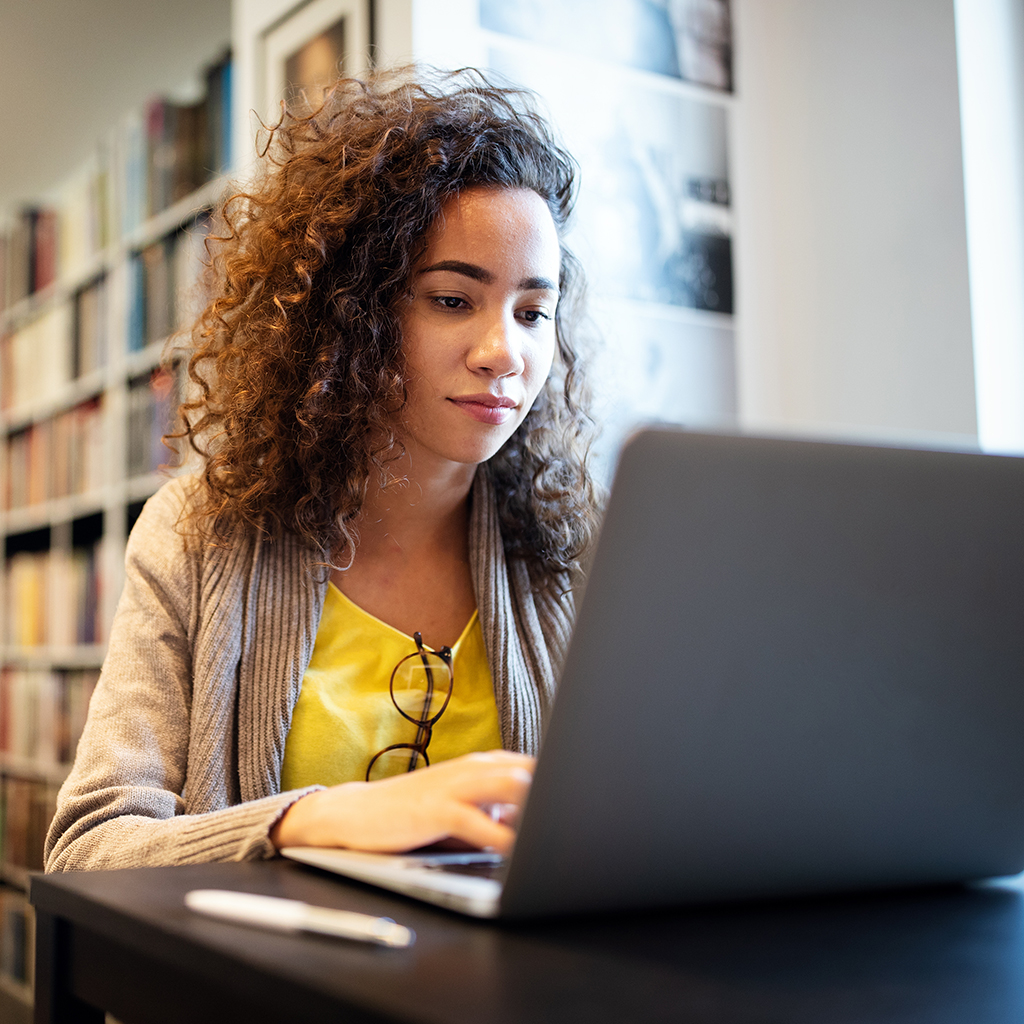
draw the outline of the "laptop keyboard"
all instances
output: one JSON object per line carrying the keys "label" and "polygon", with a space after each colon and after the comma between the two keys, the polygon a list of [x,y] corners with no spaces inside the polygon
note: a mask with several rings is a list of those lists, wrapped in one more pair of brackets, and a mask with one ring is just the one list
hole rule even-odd
{"label": "laptop keyboard", "polygon": [[422,867],[450,874],[456,874],[487,878],[500,878],[506,859],[497,854],[485,853],[461,853],[459,854],[447,854],[425,855],[419,858]]}

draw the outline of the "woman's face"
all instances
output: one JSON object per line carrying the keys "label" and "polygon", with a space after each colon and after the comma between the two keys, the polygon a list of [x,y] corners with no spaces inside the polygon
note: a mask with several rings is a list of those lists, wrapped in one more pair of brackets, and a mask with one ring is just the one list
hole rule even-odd
{"label": "woman's face", "polygon": [[482,187],[469,189],[446,203],[428,236],[426,253],[413,271],[411,297],[400,321],[408,376],[407,401],[398,432],[414,465],[428,470],[430,462],[474,465],[493,457],[526,416],[550,372],[555,346],[555,315],[561,254],[556,228],[545,202],[531,190]]}

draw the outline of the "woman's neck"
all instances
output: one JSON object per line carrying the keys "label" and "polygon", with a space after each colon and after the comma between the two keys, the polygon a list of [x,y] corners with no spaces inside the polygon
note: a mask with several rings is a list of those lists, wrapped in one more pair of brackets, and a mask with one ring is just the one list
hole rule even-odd
{"label": "woman's neck", "polygon": [[468,550],[468,514],[469,498],[476,467],[447,463],[440,472],[415,474],[407,456],[387,466],[385,480],[372,480],[355,525],[358,536],[358,558],[394,557],[399,551],[411,558],[418,551],[440,548],[460,552]]}
{"label": "woman's neck", "polygon": [[332,581],[351,600],[381,620],[409,635],[418,631],[430,646],[454,645],[476,606],[469,562],[469,496],[476,467],[451,464],[451,473],[413,474],[406,458],[388,466],[387,479],[370,487],[355,525],[357,539],[356,550],[348,568],[332,572]]}

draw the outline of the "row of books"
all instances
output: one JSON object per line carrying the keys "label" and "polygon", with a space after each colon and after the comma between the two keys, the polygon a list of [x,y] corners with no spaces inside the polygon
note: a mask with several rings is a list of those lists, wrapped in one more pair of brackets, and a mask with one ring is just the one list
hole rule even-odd
{"label": "row of books", "polygon": [[5,240],[3,255],[7,294],[11,303],[48,286],[56,280],[59,268],[58,251],[59,228],[57,210],[45,207],[30,207],[22,210],[16,215]]}
{"label": "row of books", "polygon": [[7,443],[6,478],[3,493],[5,509],[12,510],[71,495],[87,493],[103,485],[105,470],[105,437],[102,399],[97,397],[56,416],[9,435]]}
{"label": "row of books", "polygon": [[231,120],[232,64],[228,54],[205,71],[205,95],[195,103],[179,103],[166,99],[154,99],[138,114],[128,120],[120,133],[118,159],[123,185],[123,228],[132,231],[147,218],[166,208],[228,169],[231,163]]}
{"label": "row of books", "polygon": [[6,667],[0,673],[0,751],[49,764],[68,764],[72,762],[85,722],[91,697],[99,676],[99,669],[49,670]]}
{"label": "row of books", "polygon": [[74,298],[72,336],[72,376],[77,379],[106,365],[107,353],[108,324],[107,281],[106,276],[101,276],[77,291]]}
{"label": "row of books", "polygon": [[110,146],[102,143],[91,155],[65,182],[57,202],[59,214],[58,225],[58,274],[65,278],[78,278],[116,238],[113,222],[113,184],[110,167]]}
{"label": "row of books", "polygon": [[148,219],[226,171],[231,165],[231,118],[232,64],[227,54],[205,71],[203,95],[194,102],[181,103],[158,97],[126,120],[111,139],[104,142],[59,192],[53,205],[25,208],[8,219],[8,229],[0,233],[0,311],[57,280],[71,278],[84,271],[113,240],[130,234]]}
{"label": "row of books", "polygon": [[46,833],[54,813],[58,787],[51,783],[5,775],[0,778],[0,808],[2,812],[0,823],[0,863],[28,870],[41,870],[43,866],[43,851]]}
{"label": "row of books", "polygon": [[[39,403],[57,399],[71,380],[80,378],[107,364],[110,321],[107,278],[99,275],[76,292],[71,303],[61,303],[0,339],[0,407],[8,411],[29,408]],[[209,230],[209,217],[204,213],[182,228],[135,253],[128,261],[129,297],[127,349],[134,352],[189,327],[201,310],[203,302],[201,283],[205,257],[205,240]]]}
{"label": "row of books", "polygon": [[0,886],[0,975],[19,986],[31,985],[32,977],[34,938],[34,914],[25,894],[16,889]]}
{"label": "row of books", "polygon": [[201,278],[206,256],[205,240],[209,231],[209,216],[204,214],[199,216],[187,226],[146,247],[133,256],[129,264],[130,307],[128,325],[128,350],[134,352],[190,326],[202,308]]}
{"label": "row of books", "polygon": [[73,358],[73,309],[69,303],[61,303],[49,309],[17,330],[0,338],[0,404],[4,410],[15,410],[57,398],[72,380]]}
{"label": "row of books", "polygon": [[0,403],[4,409],[17,409],[54,398],[73,379],[80,378],[106,364],[108,331],[107,278],[100,275],[75,292],[71,305],[61,303],[2,338],[2,388]]}
{"label": "row of books", "polygon": [[46,551],[22,551],[8,557],[5,568],[6,643],[14,647],[63,646],[100,643],[102,639],[100,604],[102,582],[99,567],[99,545],[69,549],[57,548]]}
{"label": "row of books", "polygon": [[163,443],[162,437],[173,429],[179,401],[178,377],[166,370],[157,368],[149,376],[140,378],[130,383],[128,403],[127,470],[129,477],[157,472],[166,467],[176,465],[176,452]]}

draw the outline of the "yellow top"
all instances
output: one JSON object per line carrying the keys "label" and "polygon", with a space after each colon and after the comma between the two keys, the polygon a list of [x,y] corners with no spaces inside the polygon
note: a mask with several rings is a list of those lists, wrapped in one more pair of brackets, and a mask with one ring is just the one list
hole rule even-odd
{"label": "yellow top", "polygon": [[[398,661],[417,650],[414,640],[361,609],[333,585],[329,584],[311,660],[305,673],[287,737],[281,782],[282,792],[317,783],[327,785],[364,780],[369,760],[381,749],[393,743],[415,742],[417,727],[402,717],[392,703],[389,688],[391,674]],[[475,611],[452,650],[454,683],[451,700],[435,726],[427,752],[432,764],[473,751],[497,749],[502,746],[497,708],[478,615]]]}

